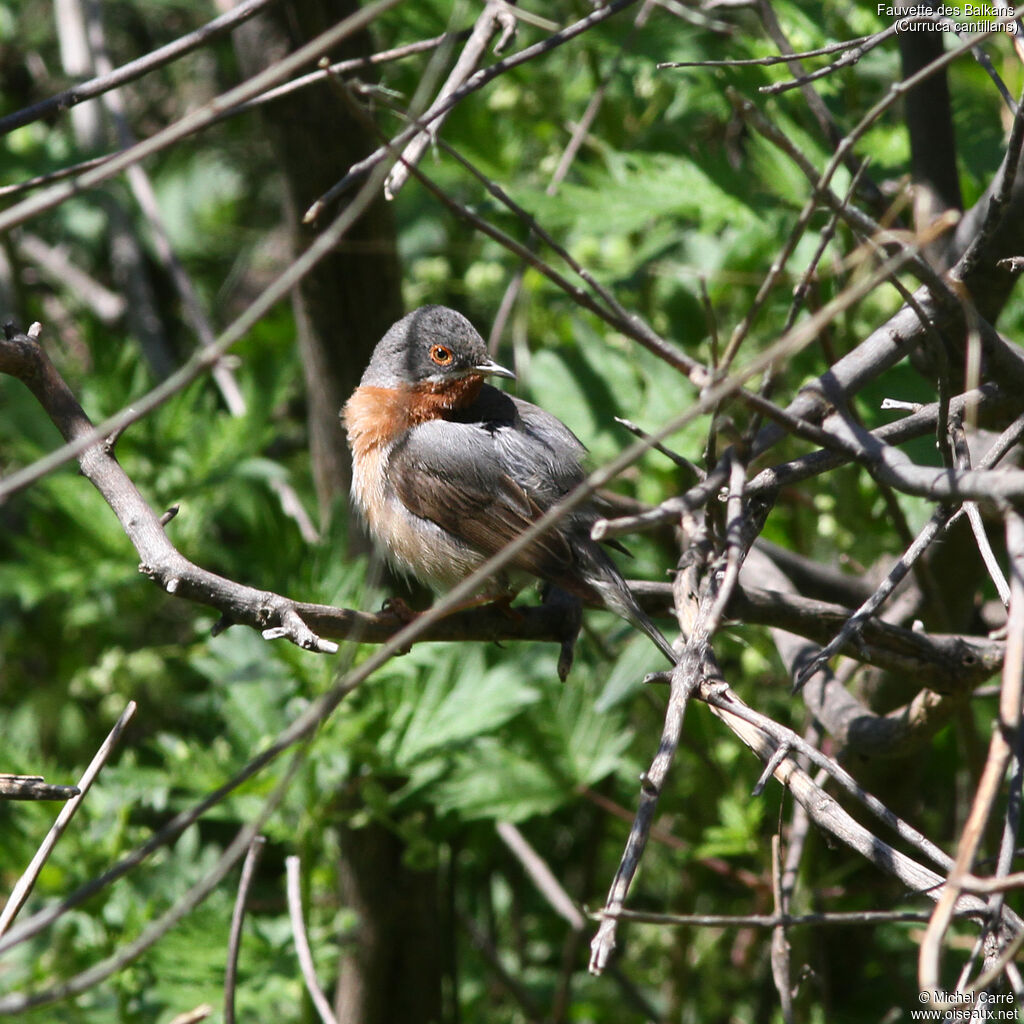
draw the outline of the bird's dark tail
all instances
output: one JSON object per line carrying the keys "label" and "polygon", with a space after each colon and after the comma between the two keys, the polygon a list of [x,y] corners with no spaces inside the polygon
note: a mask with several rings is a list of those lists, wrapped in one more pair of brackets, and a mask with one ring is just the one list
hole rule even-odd
{"label": "bird's dark tail", "polygon": [[598,593],[606,606],[643,631],[674,666],[680,660],[669,641],[641,608],[618,571],[611,567],[611,571],[605,571],[600,579],[592,578],[588,581]]}

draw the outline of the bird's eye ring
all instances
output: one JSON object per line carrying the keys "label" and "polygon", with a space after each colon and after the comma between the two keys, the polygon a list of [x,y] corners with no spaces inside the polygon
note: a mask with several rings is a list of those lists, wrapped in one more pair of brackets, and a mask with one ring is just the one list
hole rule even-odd
{"label": "bird's eye ring", "polygon": [[453,360],[453,352],[448,348],[442,345],[433,345],[429,353],[431,360],[440,366],[447,366],[451,364]]}

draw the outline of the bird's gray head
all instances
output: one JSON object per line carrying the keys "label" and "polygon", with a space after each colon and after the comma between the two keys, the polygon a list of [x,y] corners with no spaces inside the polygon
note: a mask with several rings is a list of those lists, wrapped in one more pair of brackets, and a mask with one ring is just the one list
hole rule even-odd
{"label": "bird's gray head", "polygon": [[483,338],[463,315],[447,307],[434,305],[422,307],[407,315],[393,325],[377,345],[361,381],[361,386],[392,388],[423,383],[438,385],[472,376],[502,376],[514,379],[514,374],[489,358]]}

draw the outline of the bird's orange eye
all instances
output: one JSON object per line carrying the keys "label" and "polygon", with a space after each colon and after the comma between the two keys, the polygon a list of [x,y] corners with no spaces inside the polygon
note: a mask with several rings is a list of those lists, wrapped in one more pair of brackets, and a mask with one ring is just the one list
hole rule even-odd
{"label": "bird's orange eye", "polygon": [[451,364],[453,360],[453,354],[450,349],[442,345],[433,345],[430,350],[430,357],[438,366],[447,366]]}

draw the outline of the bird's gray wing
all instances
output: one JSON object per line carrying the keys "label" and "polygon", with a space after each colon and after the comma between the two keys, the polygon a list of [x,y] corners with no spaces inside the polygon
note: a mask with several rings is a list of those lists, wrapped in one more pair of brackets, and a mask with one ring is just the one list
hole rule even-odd
{"label": "bird's gray wing", "polygon": [[[388,465],[388,478],[400,500],[415,515],[432,521],[486,556],[496,553],[530,526],[579,479],[578,462],[574,478],[557,455],[519,429],[506,425],[485,425],[447,421],[429,421],[413,428],[391,453]],[[513,566],[554,582],[572,572],[577,557],[564,530],[552,530],[533,541],[513,559]]]}

